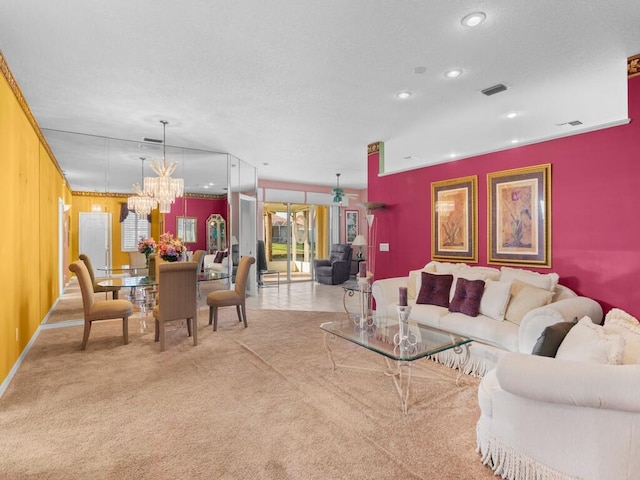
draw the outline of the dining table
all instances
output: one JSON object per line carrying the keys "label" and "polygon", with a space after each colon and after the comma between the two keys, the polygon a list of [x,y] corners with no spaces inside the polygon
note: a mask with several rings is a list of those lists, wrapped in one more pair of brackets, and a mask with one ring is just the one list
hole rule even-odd
{"label": "dining table", "polygon": [[[133,275],[131,276],[117,276],[105,278],[97,282],[99,286],[112,287],[122,287],[130,289],[129,300],[144,308],[153,305],[155,301],[156,286],[158,285],[158,278],[154,275]],[[228,280],[231,275],[227,272],[222,272],[209,269],[205,269],[197,274],[198,292],[200,291],[199,284],[203,282],[221,280]]]}

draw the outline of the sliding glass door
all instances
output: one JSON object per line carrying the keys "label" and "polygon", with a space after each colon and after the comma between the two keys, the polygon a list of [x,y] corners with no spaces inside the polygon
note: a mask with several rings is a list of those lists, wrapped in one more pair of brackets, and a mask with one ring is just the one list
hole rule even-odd
{"label": "sliding glass door", "polygon": [[[328,251],[329,227],[327,206],[287,203],[264,203],[264,224],[265,252],[268,269],[281,272],[281,281],[307,281],[312,280],[314,258],[326,258]],[[263,280],[267,282],[271,279],[267,277]]]}

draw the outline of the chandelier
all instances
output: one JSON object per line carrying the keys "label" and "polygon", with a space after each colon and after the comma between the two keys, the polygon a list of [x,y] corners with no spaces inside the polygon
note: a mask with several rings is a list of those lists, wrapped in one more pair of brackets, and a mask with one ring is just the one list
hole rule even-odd
{"label": "chandelier", "polygon": [[[135,211],[136,214],[141,215],[149,215],[152,209],[156,208],[157,203],[155,199],[150,195],[144,192],[139,184],[137,183],[133,185],[133,189],[136,195],[128,197],[127,204],[129,210]],[[140,157],[142,164],[142,171],[141,180],[144,181],[144,165],[145,157]]]}
{"label": "chandelier", "polygon": [[161,163],[154,159],[151,166],[153,170],[158,176],[156,177],[144,177],[144,193],[151,196],[159,205],[159,209],[160,213],[169,213],[171,206],[175,201],[175,197],[182,197],[184,192],[184,183],[183,179],[171,177],[177,166],[177,162],[171,162],[168,166],[166,162],[166,125],[169,123],[165,120],[159,120],[163,125],[163,155]]}

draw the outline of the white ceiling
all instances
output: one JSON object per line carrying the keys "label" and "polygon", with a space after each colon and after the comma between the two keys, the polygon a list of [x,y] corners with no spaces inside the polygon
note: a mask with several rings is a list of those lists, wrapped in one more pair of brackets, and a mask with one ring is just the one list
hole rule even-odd
{"label": "white ceiling", "polygon": [[[624,122],[627,118],[626,57],[640,53],[640,0],[497,0],[493,1],[415,0],[183,0],[67,0],[60,2],[37,0],[0,0],[0,47],[41,128],[130,140],[137,146],[143,137],[163,138],[159,119],[168,119],[167,144],[202,150],[228,152],[257,167],[259,178],[334,186],[337,171],[343,187],[366,188],[366,145],[374,141],[385,141],[387,171],[398,171],[496,150],[512,147],[513,138],[523,144]],[[138,151],[129,152],[122,171],[104,174],[105,146],[100,143],[97,157],[84,153],[75,139],[44,130],[73,190],[127,190],[142,175]],[[473,11],[484,11],[488,19],[475,29],[461,26],[461,17]],[[479,91],[501,82],[509,89],[495,96],[485,97]],[[464,74],[457,79],[446,79],[445,70],[462,67]],[[189,163],[189,155],[171,152],[184,160],[183,172],[198,170]],[[205,184],[212,174],[199,171],[192,183]],[[402,89],[414,94],[403,102],[394,96]],[[584,123],[578,127],[560,125],[575,119]],[[514,120],[504,118],[509,110],[520,113]]]}

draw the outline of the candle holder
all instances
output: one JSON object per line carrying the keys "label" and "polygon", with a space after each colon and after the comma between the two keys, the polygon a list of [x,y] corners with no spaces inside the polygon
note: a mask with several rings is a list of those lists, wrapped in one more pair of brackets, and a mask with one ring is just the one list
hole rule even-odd
{"label": "candle holder", "polygon": [[399,328],[398,332],[394,336],[394,344],[399,347],[403,351],[404,350],[409,351],[409,349],[417,344],[417,339],[416,334],[410,331],[408,321],[411,310],[411,306],[407,306],[397,305],[398,320]]}
{"label": "candle holder", "polygon": [[357,278],[359,294],[360,320],[360,327],[362,328],[368,323],[369,313],[370,287],[369,280],[370,282],[370,277],[366,276],[364,277],[359,277]]}

